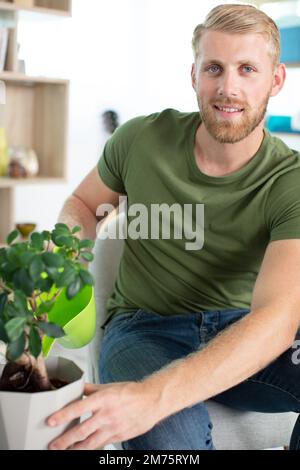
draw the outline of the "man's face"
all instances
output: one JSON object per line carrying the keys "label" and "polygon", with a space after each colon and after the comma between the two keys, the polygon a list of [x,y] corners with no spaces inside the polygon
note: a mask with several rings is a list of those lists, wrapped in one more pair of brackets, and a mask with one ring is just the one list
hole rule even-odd
{"label": "man's face", "polygon": [[278,92],[273,90],[274,84],[272,60],[268,52],[268,43],[262,34],[230,34],[217,31],[207,31],[202,34],[200,45],[200,54],[192,72],[193,86],[196,92],[201,117],[207,130],[213,138],[222,143],[235,143],[247,137],[263,120],[265,115],[269,97]]}

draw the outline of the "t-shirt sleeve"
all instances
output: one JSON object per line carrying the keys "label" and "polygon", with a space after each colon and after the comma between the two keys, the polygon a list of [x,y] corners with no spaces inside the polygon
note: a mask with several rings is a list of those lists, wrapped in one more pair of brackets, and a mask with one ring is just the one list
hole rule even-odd
{"label": "t-shirt sleeve", "polygon": [[268,196],[265,211],[266,222],[270,233],[270,241],[289,239],[296,239],[300,238],[300,169],[296,168],[284,174],[274,182]]}
{"label": "t-shirt sleeve", "polygon": [[106,143],[102,154],[98,162],[97,166],[99,174],[103,182],[111,189],[119,193],[126,194],[126,175],[130,162],[130,154],[131,148],[134,143],[136,137],[140,132],[143,122],[143,117],[137,117],[127,122],[118,128]]}

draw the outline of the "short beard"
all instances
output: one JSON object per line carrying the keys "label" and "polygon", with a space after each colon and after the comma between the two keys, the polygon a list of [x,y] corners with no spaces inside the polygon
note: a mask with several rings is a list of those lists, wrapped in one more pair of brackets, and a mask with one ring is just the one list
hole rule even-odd
{"label": "short beard", "polygon": [[[255,114],[251,114],[248,107],[240,106],[244,108],[243,114],[238,122],[222,121],[221,122],[217,120],[214,112],[212,109],[213,103],[209,103],[207,104],[201,103],[199,96],[198,98],[198,102],[201,118],[208,132],[214,139],[220,143],[229,143],[231,144],[236,143],[244,139],[250,135],[263,120],[265,116],[270,95],[269,92],[258,108]],[[221,104],[227,104],[235,105],[234,101],[230,102],[225,102]]]}

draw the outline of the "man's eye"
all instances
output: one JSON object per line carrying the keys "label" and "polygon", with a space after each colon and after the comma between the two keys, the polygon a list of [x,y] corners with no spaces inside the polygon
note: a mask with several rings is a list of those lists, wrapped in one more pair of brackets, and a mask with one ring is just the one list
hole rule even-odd
{"label": "man's eye", "polygon": [[253,67],[249,66],[246,66],[246,65],[242,67],[243,71],[247,73],[250,73],[254,71]]}
{"label": "man's eye", "polygon": [[216,73],[220,71],[220,66],[219,66],[215,64],[213,65],[212,65],[208,67],[207,68],[206,70],[211,73]]}

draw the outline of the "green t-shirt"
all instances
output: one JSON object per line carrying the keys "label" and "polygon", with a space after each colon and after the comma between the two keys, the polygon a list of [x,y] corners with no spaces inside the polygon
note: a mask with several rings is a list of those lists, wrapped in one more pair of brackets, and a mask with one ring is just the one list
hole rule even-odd
{"label": "green t-shirt", "polygon": [[108,301],[109,316],[125,311],[141,308],[163,314],[171,314],[250,307],[253,288],[268,243],[274,240],[300,238],[300,154],[286,146],[280,139],[272,137],[266,129],[264,139],[258,151],[244,167],[228,176],[216,177],[203,174],[196,164],[194,152],[195,133],[201,122],[199,113],[181,113],[170,108],[160,113],[132,119],[115,131],[107,143],[98,164],[99,173],[104,183],[114,191],[126,194],[128,198],[128,207],[137,203],[143,204],[151,211],[150,204],[193,204],[204,204],[204,243],[201,249],[185,250],[187,239],[150,239],[126,239],[114,291]]}

